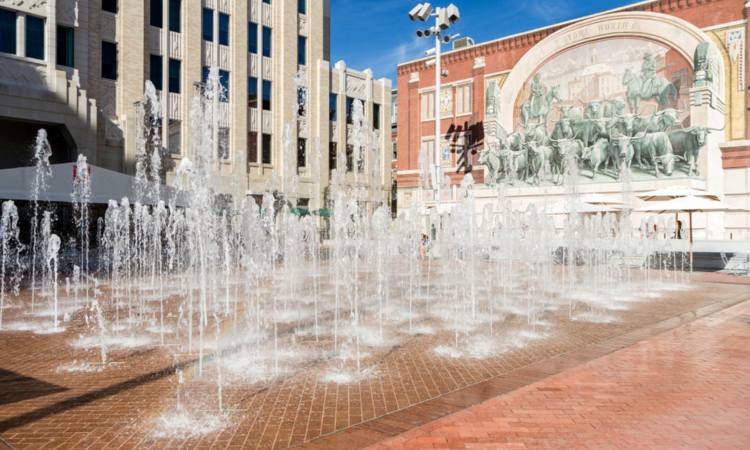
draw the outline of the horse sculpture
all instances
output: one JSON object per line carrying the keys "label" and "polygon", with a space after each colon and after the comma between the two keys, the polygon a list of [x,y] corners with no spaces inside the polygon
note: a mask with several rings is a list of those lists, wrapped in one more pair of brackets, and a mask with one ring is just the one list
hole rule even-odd
{"label": "horse sculpture", "polygon": [[523,102],[521,106],[522,124],[525,129],[528,125],[530,119],[539,119],[539,124],[544,126],[545,130],[547,125],[547,118],[553,104],[561,100],[559,92],[559,86],[553,86],[539,101],[536,106],[536,111],[532,110],[531,98]]}
{"label": "horse sculpture", "polygon": [[639,75],[631,69],[626,69],[622,79],[623,83],[626,87],[626,96],[628,105],[632,114],[639,114],[640,104],[641,100],[655,99],[659,106],[659,111],[669,106],[671,102],[676,102],[679,96],[679,89],[673,83],[662,77],[658,76],[645,80]]}

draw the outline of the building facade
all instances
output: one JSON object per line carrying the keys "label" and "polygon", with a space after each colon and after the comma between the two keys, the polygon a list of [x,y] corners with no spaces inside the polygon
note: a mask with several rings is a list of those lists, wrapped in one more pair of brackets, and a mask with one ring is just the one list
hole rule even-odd
{"label": "building facade", "polygon": [[[446,210],[456,200],[458,183],[470,172],[476,184],[474,194],[481,203],[494,204],[500,194],[520,210],[532,203],[541,206],[561,201],[572,191],[579,194],[636,194],[661,187],[681,185],[723,196],[730,205],[750,209],[750,116],[748,112],[746,51],[749,4],[739,0],[711,0],[688,2],[657,0],[643,2],[586,17],[447,52],[441,60],[446,71],[439,100],[442,114],[440,156],[446,178],[439,205]],[[423,58],[398,65],[398,203],[401,211],[416,201],[423,209],[436,207],[431,180],[423,175],[434,157],[434,70]],[[722,212],[696,216],[697,237],[716,239],[750,239],[750,215],[744,212]],[[644,215],[634,214],[634,222]]]}
{"label": "building facade", "polygon": [[281,189],[270,185],[272,179],[283,179],[282,168],[294,165],[298,181],[286,197],[321,208],[329,181],[329,151],[350,146],[352,103],[363,101],[369,148],[367,165],[382,165],[381,180],[368,202],[385,203],[390,191],[390,137],[378,128],[390,118],[391,88],[389,79],[374,80],[370,71],[354,71],[341,62],[330,66],[330,1],[303,0],[89,0],[51,0],[40,2],[1,0],[0,5],[0,127],[7,150],[1,159],[2,168],[28,165],[36,128],[47,128],[53,150],[52,162],[72,162],[80,152],[93,164],[133,175],[135,169],[138,120],[137,103],[143,99],[146,80],[154,83],[162,108],[161,141],[167,155],[166,167],[176,167],[191,145],[190,105],[211,67],[217,67],[227,98],[219,104],[217,191],[241,196],[259,196],[268,189]]}

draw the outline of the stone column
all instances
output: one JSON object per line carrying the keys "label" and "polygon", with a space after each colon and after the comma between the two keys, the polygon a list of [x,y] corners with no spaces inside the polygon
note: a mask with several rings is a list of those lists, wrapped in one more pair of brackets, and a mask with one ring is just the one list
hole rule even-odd
{"label": "stone column", "polygon": [[231,2],[230,6],[231,16],[230,36],[231,73],[230,77],[231,135],[231,144],[233,160],[231,190],[237,200],[243,198],[247,195],[248,187],[247,169],[248,127],[248,81],[249,55],[247,46],[248,36],[249,9],[246,2]]}
{"label": "stone column", "polygon": [[[700,173],[706,182],[706,190],[714,194],[722,195],[724,191],[724,177],[721,152],[719,143],[724,142],[725,106],[723,99],[719,95],[717,86],[712,83],[703,83],[699,81],[690,91],[690,112],[691,126],[704,126],[714,130],[707,133],[705,146],[701,153],[698,163]],[[704,235],[699,238],[722,239],[724,232],[724,213],[707,213]],[[708,230],[711,230],[711,235],[706,235]]]}
{"label": "stone column", "polygon": [[57,21],[56,16],[57,0],[48,0],[48,13],[45,25],[46,31],[46,42],[45,57],[47,65],[48,78],[48,85],[53,91],[58,89],[62,90],[66,89],[66,85],[55,87],[56,77],[56,37]]}
{"label": "stone column", "polygon": [[320,145],[320,150],[318,166],[319,172],[313,182],[316,183],[315,190],[315,198],[312,199],[311,209],[319,209],[324,207],[324,195],[325,187],[330,184],[329,152],[331,139],[331,128],[330,119],[329,96],[330,92],[328,87],[331,86],[330,63],[325,60],[318,60],[315,66],[315,97],[317,97],[317,107],[311,111],[315,121],[310,124],[315,123],[314,130],[314,136],[319,137]]}
{"label": "stone column", "polygon": [[136,130],[138,126],[136,109],[134,103],[143,97],[145,77],[145,64],[146,52],[145,48],[146,14],[144,14],[144,0],[120,0],[117,18],[118,37],[117,48],[117,65],[118,71],[117,90],[117,113],[118,117],[124,118],[124,147],[123,167],[126,173],[135,174],[136,144]]}

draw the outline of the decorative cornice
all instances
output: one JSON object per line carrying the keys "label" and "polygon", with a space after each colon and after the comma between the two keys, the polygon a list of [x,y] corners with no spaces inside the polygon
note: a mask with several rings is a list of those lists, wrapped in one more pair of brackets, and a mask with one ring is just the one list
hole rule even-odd
{"label": "decorative cornice", "polygon": [[[444,64],[451,64],[475,58],[479,56],[522,48],[529,48],[556,31],[573,24],[595,17],[617,12],[636,11],[662,13],[672,15],[677,11],[686,10],[706,4],[720,2],[724,0],[697,0],[685,1],[663,0],[651,0],[637,3],[578,18],[494,40],[477,44],[473,46],[447,52],[442,55]],[[397,67],[397,76],[423,70],[424,62],[430,58],[419,58],[421,59],[404,62]]]}

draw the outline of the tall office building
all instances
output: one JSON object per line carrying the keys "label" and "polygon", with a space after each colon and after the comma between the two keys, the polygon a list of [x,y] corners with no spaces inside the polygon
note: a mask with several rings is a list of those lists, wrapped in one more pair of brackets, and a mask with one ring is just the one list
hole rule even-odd
{"label": "tall office building", "polygon": [[[282,168],[294,163],[299,179],[293,192],[285,192],[287,197],[312,207],[324,206],[333,158],[329,153],[352,146],[351,116],[355,100],[363,101],[368,149],[366,167],[380,166],[380,180],[349,174],[348,183],[369,184],[367,202],[376,205],[386,201],[390,191],[390,137],[381,129],[391,115],[391,81],[373,80],[371,72],[350,70],[343,62],[330,64],[330,1],[305,0],[49,0],[45,2],[3,2],[0,6],[0,130],[4,150],[0,158],[0,169],[29,165],[31,147],[37,128],[46,127],[53,150],[52,163],[73,162],[80,152],[94,165],[130,174],[135,170],[138,119],[136,103],[143,99],[145,81],[152,81],[163,108],[162,145],[168,154],[166,167],[175,167],[191,146],[190,104],[211,68],[216,66],[227,97],[220,103],[216,147],[218,191],[241,197],[247,195],[259,196],[272,185],[269,180],[283,179]],[[297,103],[299,87],[304,90],[305,105],[301,115]],[[284,152],[285,142],[295,148]]]}

